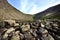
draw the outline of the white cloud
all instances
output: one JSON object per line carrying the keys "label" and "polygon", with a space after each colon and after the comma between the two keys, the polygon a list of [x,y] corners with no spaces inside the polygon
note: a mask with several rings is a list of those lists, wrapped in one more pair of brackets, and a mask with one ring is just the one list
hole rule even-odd
{"label": "white cloud", "polygon": [[26,7],[28,3],[28,0],[20,0],[21,5],[21,9],[22,11],[26,10]]}
{"label": "white cloud", "polygon": [[38,5],[33,4],[32,7],[31,12],[30,10],[29,14],[35,14],[41,11],[37,6]]}

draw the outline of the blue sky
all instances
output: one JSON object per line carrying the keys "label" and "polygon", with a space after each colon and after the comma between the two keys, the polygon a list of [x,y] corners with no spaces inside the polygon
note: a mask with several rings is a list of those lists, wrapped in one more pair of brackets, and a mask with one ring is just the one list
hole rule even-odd
{"label": "blue sky", "polygon": [[8,0],[9,3],[16,8],[24,13],[29,14],[35,14],[44,10],[45,10],[50,7],[55,5],[60,4],[60,0]]}

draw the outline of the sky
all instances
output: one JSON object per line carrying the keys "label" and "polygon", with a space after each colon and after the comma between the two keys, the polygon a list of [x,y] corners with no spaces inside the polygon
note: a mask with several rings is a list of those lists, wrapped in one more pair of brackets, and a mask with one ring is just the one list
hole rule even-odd
{"label": "sky", "polygon": [[26,14],[32,14],[32,15],[45,10],[50,7],[55,5],[60,4],[60,0],[7,0],[10,4],[20,11]]}

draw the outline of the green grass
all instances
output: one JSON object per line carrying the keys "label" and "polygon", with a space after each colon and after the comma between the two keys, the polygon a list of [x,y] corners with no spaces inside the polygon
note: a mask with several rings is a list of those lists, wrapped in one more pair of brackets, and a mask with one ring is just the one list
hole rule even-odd
{"label": "green grass", "polygon": [[60,14],[53,14],[46,16],[48,14],[44,15],[41,19],[60,19]]}

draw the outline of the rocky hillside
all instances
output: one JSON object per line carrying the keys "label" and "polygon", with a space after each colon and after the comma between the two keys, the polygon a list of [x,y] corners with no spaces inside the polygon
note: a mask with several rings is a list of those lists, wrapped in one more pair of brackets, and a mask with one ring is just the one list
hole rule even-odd
{"label": "rocky hillside", "polygon": [[10,19],[23,20],[33,20],[32,17],[32,15],[28,15],[23,13],[15,8],[6,1],[8,0],[0,0],[0,19]]}
{"label": "rocky hillside", "polygon": [[51,7],[46,10],[36,14],[34,16],[35,19],[60,19],[60,4],[57,5],[52,7]]}

